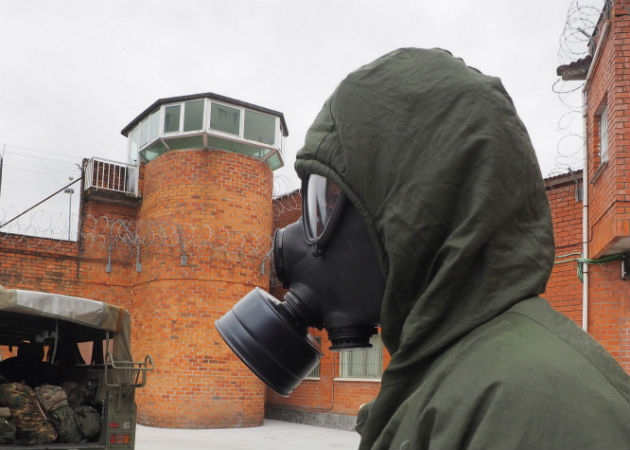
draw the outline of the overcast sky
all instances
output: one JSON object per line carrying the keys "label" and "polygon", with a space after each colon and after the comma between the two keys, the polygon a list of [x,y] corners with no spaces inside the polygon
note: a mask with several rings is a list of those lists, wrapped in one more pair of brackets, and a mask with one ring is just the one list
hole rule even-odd
{"label": "overcast sky", "polygon": [[[212,92],[284,112],[290,134],[285,143],[285,168],[278,170],[284,190],[298,185],[292,168],[295,154],[303,143],[305,132],[328,96],[347,73],[389,51],[405,46],[445,48],[488,75],[500,76],[530,134],[544,175],[558,172],[556,147],[562,136],[556,126],[566,109],[552,91],[558,59],[559,41],[572,0],[490,0],[412,1],[292,0],[65,1],[3,0],[0,4],[0,152],[6,143],[6,160],[0,205],[0,221],[41,199],[65,184],[70,176],[80,175],[76,165],[85,157],[97,156],[119,161],[127,160],[126,141],[119,131],[158,98]],[[42,208],[48,211],[67,210],[68,196],[61,195]],[[600,0],[583,1],[599,7]]]}

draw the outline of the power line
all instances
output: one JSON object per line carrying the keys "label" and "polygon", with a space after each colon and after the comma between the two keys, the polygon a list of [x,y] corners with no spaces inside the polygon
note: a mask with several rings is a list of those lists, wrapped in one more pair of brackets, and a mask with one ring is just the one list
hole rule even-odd
{"label": "power line", "polygon": [[83,175],[77,179],[66,185],[55,192],[24,211],[1,225],[0,224],[0,229],[13,222],[22,216],[35,208],[53,197],[71,186],[83,179]]}

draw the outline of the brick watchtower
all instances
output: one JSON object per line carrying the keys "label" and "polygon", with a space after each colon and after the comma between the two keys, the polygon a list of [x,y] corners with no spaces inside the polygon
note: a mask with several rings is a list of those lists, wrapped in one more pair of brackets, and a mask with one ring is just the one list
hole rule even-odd
{"label": "brick watchtower", "polygon": [[[251,426],[263,424],[265,387],[227,347],[214,328],[214,322],[255,286],[269,287],[269,266],[264,256],[269,251],[272,228],[272,170],[283,165],[279,152],[282,138],[288,133],[281,113],[213,94],[160,99],[132,121],[122,132],[129,140],[130,160],[141,165],[141,203],[138,210],[136,229],[144,236],[159,236],[166,229],[168,238],[147,239],[142,244],[141,269],[132,289],[130,309],[134,320],[133,353],[153,355],[156,369],[146,387],[137,393],[139,422],[147,425],[183,428],[210,428]],[[181,241],[166,243],[162,239]]]}

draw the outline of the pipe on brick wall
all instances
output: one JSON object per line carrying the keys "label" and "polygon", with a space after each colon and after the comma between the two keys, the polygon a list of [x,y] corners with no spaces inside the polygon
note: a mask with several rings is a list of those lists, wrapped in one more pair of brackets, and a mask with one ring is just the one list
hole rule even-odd
{"label": "pipe on brick wall", "polygon": [[[583,119],[584,137],[583,154],[584,160],[582,188],[583,192],[582,200],[583,204],[582,209],[582,258],[588,258],[588,182],[588,147],[587,124],[587,88],[586,83],[583,92]],[[582,327],[584,331],[588,332],[588,315],[589,309],[588,294],[589,276],[588,265],[583,262],[582,307]]]}
{"label": "pipe on brick wall", "polygon": [[[584,137],[583,154],[583,196],[582,219],[583,228],[582,247],[583,259],[589,259],[588,246],[588,186],[589,182],[588,169],[588,128],[587,124],[588,116],[588,96],[589,82],[595,67],[598,62],[609,28],[609,20],[605,20],[601,35],[598,40],[592,61],[586,76],[583,91],[583,133]],[[582,314],[582,326],[583,330],[588,332],[589,304],[589,297],[588,293],[589,285],[589,272],[587,263],[583,263]]]}

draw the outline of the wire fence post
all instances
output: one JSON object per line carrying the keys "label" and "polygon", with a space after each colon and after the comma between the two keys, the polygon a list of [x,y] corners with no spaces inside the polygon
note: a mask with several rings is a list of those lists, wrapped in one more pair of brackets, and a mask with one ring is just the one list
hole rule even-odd
{"label": "wire fence post", "polygon": [[180,225],[177,225],[176,227],[178,235],[179,242],[181,250],[181,257],[180,262],[181,266],[186,266],[188,257],[185,251],[185,248],[182,234]]}
{"label": "wire fence post", "polygon": [[142,273],[142,265],[140,259],[140,244],[138,241],[136,248],[136,271],[140,273],[141,271]]}

